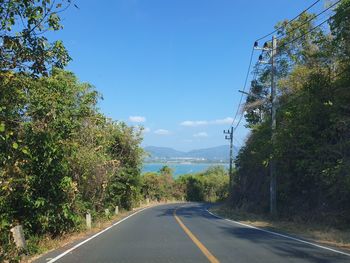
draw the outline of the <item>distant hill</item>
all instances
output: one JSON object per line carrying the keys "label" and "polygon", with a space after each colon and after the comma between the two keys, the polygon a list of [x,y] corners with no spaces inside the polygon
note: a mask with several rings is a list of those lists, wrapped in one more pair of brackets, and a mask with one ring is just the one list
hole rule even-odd
{"label": "distant hill", "polygon": [[180,155],[183,155],[183,152],[175,150],[176,149],[165,147],[148,146],[143,149],[151,155],[151,158],[166,158],[183,157]]}
{"label": "distant hill", "polygon": [[193,150],[186,153],[187,157],[199,158],[212,159],[222,159],[220,160],[228,159],[229,157],[229,146],[227,145],[221,145],[223,146],[211,147],[212,148],[199,149]]}
{"label": "distant hill", "polygon": [[[186,158],[202,158],[208,160],[228,160],[229,156],[229,145],[224,145],[220,146],[202,149],[197,149],[186,152],[173,149],[174,148],[164,147],[148,146],[143,149],[150,154],[150,159],[163,159]],[[237,153],[237,148],[233,150]]]}

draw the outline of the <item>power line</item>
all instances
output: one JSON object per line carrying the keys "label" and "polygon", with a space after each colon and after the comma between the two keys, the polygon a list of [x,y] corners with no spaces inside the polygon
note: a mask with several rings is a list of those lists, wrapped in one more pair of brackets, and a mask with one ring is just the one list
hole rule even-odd
{"label": "power line", "polygon": [[273,31],[268,34],[265,35],[256,40],[257,41],[259,41],[269,36],[270,36],[275,33],[279,30],[283,28],[287,25],[294,21],[303,14],[309,10],[313,7],[319,2],[321,1],[319,0],[316,1],[307,8],[305,9],[300,13],[292,19],[289,21],[284,25],[279,27]]}
{"label": "power line", "polygon": [[[233,130],[233,131],[237,131],[236,130],[239,126],[243,118],[244,114],[244,112],[242,112],[238,121]],[[258,68],[254,73],[253,77],[253,81],[257,81],[256,80],[258,73]],[[244,95],[244,91],[246,90],[243,90],[241,97],[241,101],[243,97]],[[238,111],[240,106],[241,104],[241,102],[238,106]],[[251,86],[249,92],[250,94],[251,92]],[[260,65],[259,63],[258,66]]]}
{"label": "power line", "polygon": [[[301,38],[302,38],[310,33],[327,22],[328,22],[340,13],[336,13],[320,23],[312,28],[310,30],[299,36],[286,43],[281,44],[279,47],[280,48],[290,44]],[[349,4],[349,6],[345,8],[342,12],[346,11],[350,6]],[[339,0],[338,2],[340,2]]]}
{"label": "power line", "polygon": [[[257,41],[258,41],[271,35],[287,25],[295,20],[304,13],[311,9],[311,8],[317,4],[320,0],[318,0],[314,2],[314,3],[304,10],[299,14],[292,19],[286,24],[280,27],[268,34],[256,40]],[[245,91],[247,84],[249,76],[252,63],[253,55],[254,51],[254,47],[253,47],[250,58],[250,60],[244,84],[243,91]],[[236,120],[240,110],[240,106],[242,103],[244,94],[242,92],[237,109],[235,115],[231,124],[231,126],[233,126]],[[237,129],[241,122],[244,114],[242,113],[236,125],[235,126],[234,131]],[[330,9],[331,7],[327,8]],[[339,3],[340,0],[338,0]]]}
{"label": "power line", "polygon": [[[297,27],[292,29],[289,33],[293,32],[297,30],[306,24],[315,19],[326,12],[330,9],[337,5],[337,4],[342,1],[340,0],[339,0],[327,8],[325,9],[321,12],[307,20],[303,23]],[[277,39],[279,39],[286,35],[284,34],[285,35],[278,36]]]}
{"label": "power line", "polygon": [[[301,38],[302,38],[310,33],[317,28],[321,26],[339,14],[340,13],[336,13],[312,28],[308,31],[300,36],[295,38],[288,42],[283,44],[280,46],[278,47],[280,48],[292,43]],[[279,105],[284,106],[288,105],[291,103],[305,95],[306,94],[300,93],[290,97],[287,101]],[[335,81],[336,79],[337,78],[342,75],[349,70],[347,69],[346,69],[331,77],[331,81]],[[336,3],[327,9],[328,10],[336,4],[340,2],[341,1],[337,1]],[[347,10],[350,6],[349,6],[342,10],[342,12],[343,12]]]}
{"label": "power line", "polygon": [[[298,37],[295,38],[288,42],[283,44],[278,47],[279,49],[300,39],[309,34],[317,28],[321,26],[332,19],[335,15],[333,15],[327,19],[312,28],[307,32]],[[280,27],[268,34],[256,40],[257,41],[258,41],[271,35],[287,25],[309,10],[319,2],[321,0],[318,0],[311,5],[291,20],[286,24]],[[305,22],[303,24],[292,30],[292,32],[298,29],[307,23],[315,19],[326,12],[327,11],[337,5],[341,0],[339,0],[324,10]],[[245,91],[247,84],[251,68],[254,50],[254,48],[253,48],[251,53],[250,60],[247,73],[244,84],[243,91]],[[244,94],[242,93],[234,118],[232,122],[231,126],[233,126],[236,120],[240,110],[240,106],[242,103]],[[241,113],[240,117],[234,128],[234,132],[238,128],[243,118],[244,114],[242,113]],[[256,77],[256,73],[253,78],[254,80]]]}
{"label": "power line", "polygon": [[236,143],[238,146],[238,147],[242,147],[243,145],[244,144],[240,141],[235,137],[233,138]]}
{"label": "power line", "polygon": [[[245,91],[247,84],[249,76],[251,69],[252,62],[253,58],[254,51],[254,47],[253,47],[251,52],[249,64],[245,80],[244,84],[243,91]],[[241,94],[240,100],[238,106],[233,120],[231,124],[232,127],[234,123],[235,122],[239,112],[240,106],[242,102],[243,98],[243,94]]]}
{"label": "power line", "polygon": [[329,17],[329,18],[320,23],[305,33],[297,37],[286,43],[281,44],[278,48],[281,49],[279,48],[285,47],[285,46],[290,44],[304,37],[309,34],[313,31],[327,22],[331,19],[333,18],[331,17]]}
{"label": "power line", "polygon": [[236,131],[240,124],[243,118],[244,114],[242,113],[240,116],[240,117],[235,127],[234,126],[234,131]]}

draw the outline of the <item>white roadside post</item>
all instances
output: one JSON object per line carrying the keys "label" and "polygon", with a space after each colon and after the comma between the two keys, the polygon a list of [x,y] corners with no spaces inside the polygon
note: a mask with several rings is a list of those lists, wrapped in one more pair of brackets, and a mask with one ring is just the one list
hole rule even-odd
{"label": "white roadside post", "polygon": [[109,209],[105,209],[105,214],[107,217],[111,214],[110,213]]}
{"label": "white roadside post", "polygon": [[18,225],[12,228],[11,229],[12,235],[17,248],[25,250],[27,249],[26,243],[23,231],[23,229],[22,225]]}
{"label": "white roadside post", "polygon": [[119,213],[119,207],[117,205],[115,208],[115,215],[118,215]]}
{"label": "white roadside post", "polygon": [[86,215],[86,225],[87,229],[89,229],[90,231],[91,227],[91,215],[92,214],[88,213]]}

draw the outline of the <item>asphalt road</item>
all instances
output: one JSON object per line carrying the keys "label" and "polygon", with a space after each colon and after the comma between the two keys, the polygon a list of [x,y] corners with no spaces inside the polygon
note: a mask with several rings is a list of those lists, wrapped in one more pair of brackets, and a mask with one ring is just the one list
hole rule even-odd
{"label": "asphalt road", "polygon": [[55,251],[41,258],[36,262],[58,262],[62,263],[81,262],[109,262],[144,263],[149,262],[156,263],[179,262],[183,263],[190,262],[225,262],[250,263],[257,262],[261,263],[288,262],[350,262],[350,254],[349,256],[262,231],[217,218],[208,213],[204,204],[189,203],[191,204],[170,204],[153,207],[140,212],[85,243],[56,260],[52,260],[63,252],[62,250]]}

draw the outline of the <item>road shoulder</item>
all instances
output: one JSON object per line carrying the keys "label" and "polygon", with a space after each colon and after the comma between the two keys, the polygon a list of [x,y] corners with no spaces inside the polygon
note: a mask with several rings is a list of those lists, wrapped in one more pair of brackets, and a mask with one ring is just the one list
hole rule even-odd
{"label": "road shoulder", "polygon": [[130,217],[144,210],[161,205],[170,204],[168,203],[154,203],[146,206],[142,206],[131,211],[123,211],[116,216],[113,216],[110,220],[99,222],[90,230],[84,230],[79,232],[75,232],[64,235],[59,238],[55,240],[50,240],[50,249],[44,252],[39,254],[33,255],[23,258],[21,262],[28,263],[46,263],[53,259],[59,255],[68,251],[82,243],[93,238],[98,235],[101,234],[116,225]]}
{"label": "road shoulder", "polygon": [[318,226],[313,226],[306,224],[298,224],[294,222],[271,220],[265,217],[236,210],[231,208],[224,204],[218,205],[208,205],[207,210],[212,215],[222,219],[246,226],[258,229],[262,231],[279,235],[283,237],[289,238],[312,244],[316,246],[324,247],[344,254],[350,257],[350,231],[343,232],[332,228],[325,229]]}

